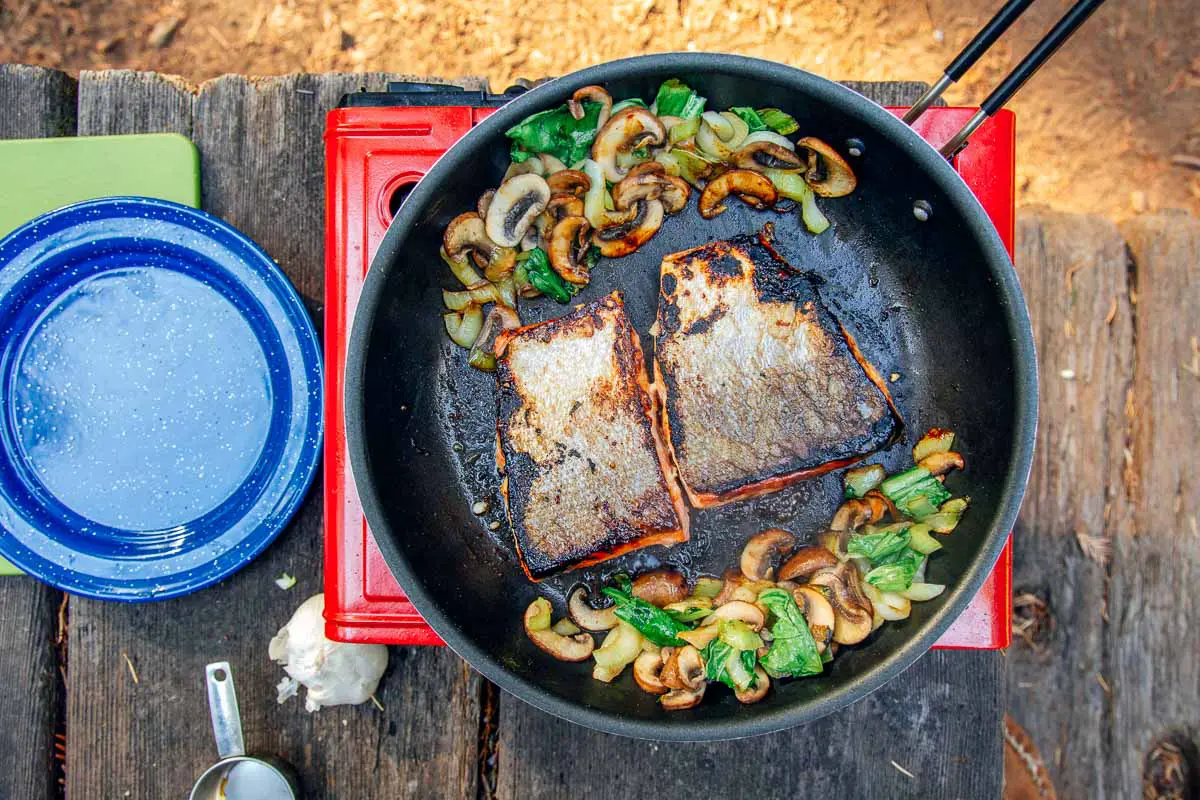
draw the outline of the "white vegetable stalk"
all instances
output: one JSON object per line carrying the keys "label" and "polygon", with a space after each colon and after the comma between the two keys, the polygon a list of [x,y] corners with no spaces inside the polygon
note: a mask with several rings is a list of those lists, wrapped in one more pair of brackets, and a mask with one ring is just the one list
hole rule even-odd
{"label": "white vegetable stalk", "polygon": [[288,622],[269,643],[268,651],[270,658],[283,666],[288,675],[277,686],[279,704],[296,694],[301,685],[307,689],[305,707],[310,713],[326,706],[363,703],[372,697],[387,666],[388,652],[385,646],[332,642],[324,637],[323,594],[317,594],[302,603]]}

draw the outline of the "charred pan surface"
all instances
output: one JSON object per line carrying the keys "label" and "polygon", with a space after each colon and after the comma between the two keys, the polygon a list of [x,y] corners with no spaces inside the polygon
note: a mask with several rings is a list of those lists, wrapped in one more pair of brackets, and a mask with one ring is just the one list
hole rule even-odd
{"label": "charred pan surface", "polygon": [[618,292],[557,319],[505,333],[498,344],[498,460],[505,475],[502,491],[521,562],[529,578],[536,581],[562,570],[593,563],[651,544],[668,544],[687,540],[687,516],[676,478],[659,431],[639,339],[630,323]]}
{"label": "charred pan surface", "polygon": [[900,433],[901,423],[884,383],[835,316],[822,304],[813,279],[788,266],[760,237],[744,236],[668,256],[662,264],[655,360],[656,382],[665,407],[664,422],[680,476],[693,506],[706,507],[773,492],[797,481],[853,463],[889,443]]}

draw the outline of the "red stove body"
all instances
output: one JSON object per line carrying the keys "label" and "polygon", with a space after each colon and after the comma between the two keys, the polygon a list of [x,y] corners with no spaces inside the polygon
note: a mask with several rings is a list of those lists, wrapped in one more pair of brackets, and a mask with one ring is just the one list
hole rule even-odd
{"label": "red stove body", "polygon": [[[441,154],[508,97],[490,97],[492,107],[476,107],[471,100],[485,101],[486,96],[462,94],[462,104],[452,97],[447,105],[411,105],[412,96],[390,94],[373,96],[366,104],[334,109],[328,113],[326,131],[326,288],[325,292],[326,424],[324,473],[325,525],[325,600],[326,636],[337,641],[411,645],[440,645],[442,641],[417,613],[390,572],[367,525],[355,489],[345,441],[343,394],[347,339],[365,275],[399,203]],[[1003,110],[978,131],[956,161],[956,167],[988,213],[1012,256],[1014,233],[1014,116]],[[941,648],[996,649],[1007,647],[1011,638],[1011,542],[1004,550],[981,591],[935,646]],[[940,107],[928,110],[915,129],[936,147],[950,138],[977,109]],[[438,91],[433,87],[418,87],[417,94]]]}

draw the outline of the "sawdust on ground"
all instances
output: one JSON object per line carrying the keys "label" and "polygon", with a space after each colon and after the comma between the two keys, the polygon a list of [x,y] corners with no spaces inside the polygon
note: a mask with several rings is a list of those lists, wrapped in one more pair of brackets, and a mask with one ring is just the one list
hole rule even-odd
{"label": "sawdust on ground", "polygon": [[[515,79],[561,74],[591,64],[633,54],[679,50],[726,51],[778,60],[836,79],[932,79],[998,6],[998,0],[617,0],[554,4],[501,0],[202,0],[155,6],[138,0],[5,0],[0,5],[0,60],[42,64],[70,70],[123,67],[175,72],[197,82],[223,73],[272,74],[296,71],[373,70],[446,76],[481,75],[501,89]],[[1122,217],[1170,206],[1200,211],[1200,20],[1193,0],[1126,0],[1106,5],[1013,101],[1018,116],[1020,201]],[[977,103],[1068,7],[1068,0],[1041,0],[965,81],[947,93],[951,103]]]}

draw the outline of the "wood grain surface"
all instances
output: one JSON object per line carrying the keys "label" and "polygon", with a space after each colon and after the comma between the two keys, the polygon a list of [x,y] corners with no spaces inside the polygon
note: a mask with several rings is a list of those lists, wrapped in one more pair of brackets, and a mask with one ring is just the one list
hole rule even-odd
{"label": "wood grain surface", "polygon": [[[57,613],[62,593],[24,576],[0,577],[0,753],[5,753],[0,770],[0,797],[37,798],[53,796],[56,779],[52,761],[52,740],[58,724],[62,687],[55,645],[57,630]],[[75,129],[75,82],[64,74],[48,69],[15,65],[0,65],[0,139],[37,138],[72,135]]]}
{"label": "wood grain surface", "polygon": [[[1196,529],[1200,431],[1200,222],[1184,215],[1157,213],[1116,226],[1098,218],[1030,208],[1018,218],[1017,266],[1030,304],[1042,371],[1041,424],[1032,483],[1015,533],[1016,641],[1010,653],[932,652],[889,686],[842,713],[794,731],[722,745],[646,743],[592,733],[543,714],[489,686],[446,648],[395,648],[379,694],[381,704],[306,713],[299,699],[276,705],[274,687],[283,673],[266,656],[266,643],[303,599],[321,588],[321,508],[316,490],[276,543],[241,573],[191,597],[139,606],[70,600],[65,693],[59,690],[55,642],[59,593],[22,578],[0,579],[0,753],[0,797],[55,798],[51,743],[57,720],[66,714],[68,798],[185,797],[193,779],[216,757],[204,705],[203,666],[224,659],[232,662],[249,750],[280,755],[295,763],[311,798],[535,798],[627,796],[650,787],[664,798],[712,795],[772,797],[793,794],[995,798],[1001,791],[1001,718],[1006,707],[1039,746],[1061,797],[1138,797],[1148,756],[1166,737],[1193,747],[1200,732],[1199,534]],[[303,75],[254,80],[229,76],[197,87],[146,72],[83,72],[77,84],[61,72],[0,65],[0,137],[63,135],[92,134],[174,131],[191,136],[201,152],[204,208],[232,222],[265,247],[297,285],[319,325],[323,310],[323,116],[342,93],[407,75]],[[920,84],[850,84],[885,105],[911,102]],[[280,591],[272,580],[285,570],[299,579],[292,591]]]}

